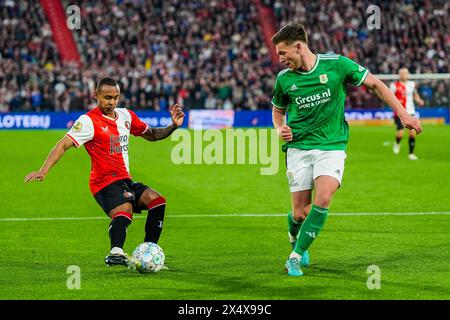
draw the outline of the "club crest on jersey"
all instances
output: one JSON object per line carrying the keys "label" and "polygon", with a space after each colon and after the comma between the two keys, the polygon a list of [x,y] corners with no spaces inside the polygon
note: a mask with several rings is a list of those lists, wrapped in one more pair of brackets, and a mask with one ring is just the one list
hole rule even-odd
{"label": "club crest on jersey", "polygon": [[76,132],[80,131],[82,127],[82,123],[81,122],[77,122],[73,125],[72,130]]}
{"label": "club crest on jersey", "polygon": [[129,121],[125,121],[125,126],[129,131],[130,127],[130,122]]}
{"label": "club crest on jersey", "polygon": [[320,82],[320,83],[325,84],[329,81],[328,80],[327,74],[323,74],[319,76]]}
{"label": "club crest on jersey", "polygon": [[287,172],[288,179],[288,183],[290,187],[294,187],[298,186],[298,184],[295,180],[294,175],[292,172]]}

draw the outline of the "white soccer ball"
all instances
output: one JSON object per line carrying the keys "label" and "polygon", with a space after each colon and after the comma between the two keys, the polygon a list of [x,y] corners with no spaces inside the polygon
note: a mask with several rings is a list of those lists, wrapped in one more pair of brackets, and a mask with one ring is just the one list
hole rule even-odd
{"label": "white soccer ball", "polygon": [[165,256],[163,251],[161,247],[155,243],[149,242],[146,242],[139,244],[132,254],[132,260],[135,267],[137,271],[141,273],[145,273],[158,272],[163,268],[164,264]]}

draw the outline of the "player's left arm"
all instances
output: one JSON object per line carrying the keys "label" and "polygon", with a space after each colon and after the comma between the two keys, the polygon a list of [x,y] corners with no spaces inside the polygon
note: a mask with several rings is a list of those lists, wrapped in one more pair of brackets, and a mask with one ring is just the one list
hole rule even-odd
{"label": "player's left arm", "polygon": [[417,88],[414,88],[413,97],[415,102],[417,102],[420,106],[424,106],[424,102],[423,100],[418,93]]}
{"label": "player's left arm", "polygon": [[422,130],[420,122],[417,118],[409,115],[395,96],[389,88],[379,79],[370,73],[369,73],[363,82],[366,87],[372,91],[383,101],[393,109],[398,115],[401,121],[405,127],[409,129],[413,129],[419,134]]}
{"label": "player's left arm", "polygon": [[169,107],[169,111],[171,115],[172,120],[172,124],[164,128],[152,128],[150,127],[140,136],[149,141],[154,141],[161,140],[169,136],[179,127],[181,126],[184,120],[185,115],[181,107],[176,104],[173,106]]}

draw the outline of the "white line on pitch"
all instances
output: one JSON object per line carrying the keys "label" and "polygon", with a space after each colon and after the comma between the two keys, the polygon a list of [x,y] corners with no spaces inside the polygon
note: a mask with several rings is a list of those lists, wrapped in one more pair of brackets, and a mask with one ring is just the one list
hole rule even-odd
{"label": "white line on pitch", "polygon": [[[330,216],[405,216],[428,215],[450,215],[450,212],[406,212],[400,213],[378,212],[368,213],[370,212],[357,212],[353,213],[329,213]],[[205,214],[193,214],[189,215],[183,214],[178,215],[174,214],[168,216],[168,218],[210,218],[233,217],[281,217],[287,214],[273,214]],[[108,218],[105,216],[98,216],[96,217],[54,217],[32,218],[0,218],[0,222],[5,221],[53,221],[76,220],[101,220]],[[145,212],[143,215],[134,214],[134,218],[146,218]]]}

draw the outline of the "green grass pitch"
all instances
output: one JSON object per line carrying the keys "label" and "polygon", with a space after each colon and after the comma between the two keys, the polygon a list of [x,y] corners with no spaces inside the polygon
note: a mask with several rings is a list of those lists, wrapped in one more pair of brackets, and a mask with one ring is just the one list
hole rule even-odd
{"label": "green grass pitch", "polygon": [[[120,267],[106,268],[103,260],[109,249],[108,227],[109,221],[91,195],[88,186],[90,163],[86,150],[71,149],[53,169],[44,182],[24,184],[25,174],[40,167],[48,152],[63,135],[65,131],[0,131],[0,141],[3,151],[0,187],[0,299],[232,299],[450,299],[450,293],[450,214],[449,186],[450,182],[450,126],[436,126],[428,125],[417,139],[418,162],[407,159],[407,138],[403,140],[400,156],[392,153],[394,127],[352,127],[343,184],[334,197],[325,228],[310,248],[311,266],[303,269],[305,277],[288,277],[284,271],[284,263],[290,251],[287,236],[286,213],[291,205],[284,170],[284,154],[280,153],[280,169],[277,175],[260,176],[260,165],[176,165],[171,162],[171,150],[176,143],[168,139],[154,143],[131,137],[130,146],[130,165],[134,180],[146,183],[163,194],[168,200],[165,225],[160,243],[166,254],[166,264],[170,270],[144,275]],[[136,216],[129,228],[125,249],[129,254],[143,239],[144,219]],[[80,269],[80,289],[68,289],[67,281],[71,274],[66,271],[73,264]],[[380,288],[370,290],[367,285],[371,264],[380,267]],[[399,215],[379,213],[428,213]]]}

